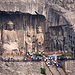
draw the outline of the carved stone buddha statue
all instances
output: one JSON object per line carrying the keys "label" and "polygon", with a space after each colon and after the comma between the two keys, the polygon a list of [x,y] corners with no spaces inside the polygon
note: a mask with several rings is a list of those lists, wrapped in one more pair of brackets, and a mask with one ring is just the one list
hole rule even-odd
{"label": "carved stone buddha statue", "polygon": [[3,48],[5,52],[10,53],[14,50],[18,50],[18,41],[17,34],[13,27],[14,23],[11,21],[7,22],[6,26],[7,24],[7,29],[5,31],[3,28],[3,34],[2,38],[3,42]]}

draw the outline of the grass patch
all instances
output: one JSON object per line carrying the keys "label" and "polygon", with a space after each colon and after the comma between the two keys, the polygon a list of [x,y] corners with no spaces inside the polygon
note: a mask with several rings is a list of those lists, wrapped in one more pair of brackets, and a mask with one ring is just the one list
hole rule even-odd
{"label": "grass patch", "polygon": [[38,56],[43,57],[43,55],[38,53],[34,53],[36,54],[32,54],[36,57]]}

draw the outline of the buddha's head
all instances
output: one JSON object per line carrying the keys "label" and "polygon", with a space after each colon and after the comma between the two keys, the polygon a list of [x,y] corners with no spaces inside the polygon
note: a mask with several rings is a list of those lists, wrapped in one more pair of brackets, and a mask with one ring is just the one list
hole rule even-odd
{"label": "buddha's head", "polygon": [[27,31],[27,36],[30,37],[31,36],[30,31]]}
{"label": "buddha's head", "polygon": [[8,21],[7,24],[7,28],[8,30],[12,30],[14,25],[15,24],[11,21]]}
{"label": "buddha's head", "polygon": [[38,28],[38,33],[41,33],[42,31],[42,27],[40,25]]}

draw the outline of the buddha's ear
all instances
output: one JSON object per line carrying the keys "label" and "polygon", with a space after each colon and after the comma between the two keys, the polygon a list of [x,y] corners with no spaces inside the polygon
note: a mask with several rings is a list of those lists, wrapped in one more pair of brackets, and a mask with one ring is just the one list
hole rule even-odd
{"label": "buddha's ear", "polygon": [[4,24],[1,26],[1,29],[5,29],[6,31],[7,26],[8,25]]}
{"label": "buddha's ear", "polygon": [[5,29],[6,31],[7,28],[7,23]]}

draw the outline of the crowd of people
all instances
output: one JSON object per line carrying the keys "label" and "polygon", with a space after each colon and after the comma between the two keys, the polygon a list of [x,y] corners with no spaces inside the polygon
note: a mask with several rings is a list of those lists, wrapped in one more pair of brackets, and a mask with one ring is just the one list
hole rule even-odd
{"label": "crowd of people", "polygon": [[45,62],[47,62],[48,66],[53,65],[55,65],[57,67],[61,67],[61,62],[62,61],[58,60],[57,55],[51,55],[45,59]]}

